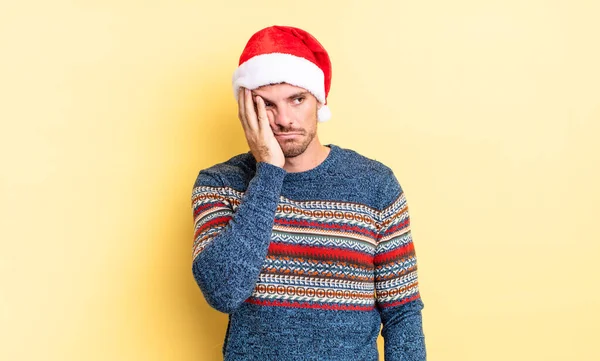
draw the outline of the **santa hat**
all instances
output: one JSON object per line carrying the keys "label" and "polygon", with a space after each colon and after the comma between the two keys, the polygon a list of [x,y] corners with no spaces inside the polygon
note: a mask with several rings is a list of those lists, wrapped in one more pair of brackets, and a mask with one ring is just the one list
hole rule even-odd
{"label": "santa hat", "polygon": [[269,84],[286,83],[303,88],[310,92],[322,105],[318,112],[318,120],[322,122],[330,119],[331,115],[329,108],[326,104],[331,82],[331,63],[325,48],[311,35],[302,29],[286,26],[271,26],[259,31],[252,36],[246,45],[239,59],[239,66],[234,72],[232,81],[234,94],[237,101],[240,86],[251,90]]}

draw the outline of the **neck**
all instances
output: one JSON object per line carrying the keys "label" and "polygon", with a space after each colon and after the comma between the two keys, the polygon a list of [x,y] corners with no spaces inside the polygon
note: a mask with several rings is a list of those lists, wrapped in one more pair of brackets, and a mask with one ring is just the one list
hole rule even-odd
{"label": "neck", "polygon": [[284,169],[291,173],[307,171],[316,167],[326,159],[330,151],[330,148],[322,145],[316,136],[311,143],[303,153],[295,157],[285,159]]}

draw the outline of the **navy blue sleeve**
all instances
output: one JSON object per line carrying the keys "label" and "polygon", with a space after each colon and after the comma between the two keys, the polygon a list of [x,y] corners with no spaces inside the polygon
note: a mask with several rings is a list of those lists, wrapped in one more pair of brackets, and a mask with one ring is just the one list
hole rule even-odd
{"label": "navy blue sleeve", "polygon": [[286,171],[282,168],[263,162],[258,162],[255,176],[250,181],[246,190],[243,194],[223,185],[218,174],[205,171],[199,173],[192,192],[192,204],[194,223],[194,237],[192,270],[194,278],[209,305],[219,311],[226,313],[233,313],[252,293],[268,251],[276,209]]}
{"label": "navy blue sleeve", "polygon": [[422,326],[422,316],[421,311],[424,306],[419,292],[417,274],[417,260],[411,232],[409,213],[405,195],[394,174],[390,171],[381,197],[387,200],[381,209],[379,217],[379,228],[376,252],[374,259],[375,271],[376,304],[381,316],[383,326],[382,333],[384,340],[384,351],[385,361],[426,361],[425,341]]}

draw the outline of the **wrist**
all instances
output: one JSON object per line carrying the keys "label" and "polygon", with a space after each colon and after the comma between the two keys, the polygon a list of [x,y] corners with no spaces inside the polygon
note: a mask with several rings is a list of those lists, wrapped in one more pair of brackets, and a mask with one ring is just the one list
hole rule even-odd
{"label": "wrist", "polygon": [[261,156],[263,157],[255,157],[257,163],[264,163],[272,165],[281,168],[282,169],[285,163],[284,159],[283,161],[277,159],[273,157],[265,156]]}

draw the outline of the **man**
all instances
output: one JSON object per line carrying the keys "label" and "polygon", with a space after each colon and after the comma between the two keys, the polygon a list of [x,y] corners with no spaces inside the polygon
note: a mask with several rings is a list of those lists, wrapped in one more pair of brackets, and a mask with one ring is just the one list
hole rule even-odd
{"label": "man", "polygon": [[248,41],[233,77],[233,89],[238,102],[238,113],[250,150],[200,172],[193,187],[192,204],[195,229],[192,274],[210,306],[230,316],[222,352],[225,360],[306,360],[375,361],[379,359],[376,341],[382,324],[385,361],[413,361],[426,359],[421,312],[423,305],[418,289],[416,260],[405,196],[392,171],[385,165],[333,144],[322,145],[317,134],[317,122],[329,119],[330,115],[326,99],[331,81],[331,65],[326,51],[314,37],[299,28],[274,26],[259,31]]}

